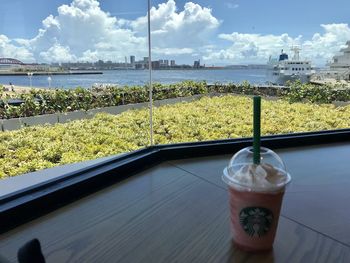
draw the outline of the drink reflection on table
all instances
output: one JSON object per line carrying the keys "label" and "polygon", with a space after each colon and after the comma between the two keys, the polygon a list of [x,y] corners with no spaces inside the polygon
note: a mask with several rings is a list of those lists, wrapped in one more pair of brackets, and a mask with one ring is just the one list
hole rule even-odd
{"label": "drink reflection on table", "polygon": [[235,246],[233,242],[232,241],[231,246],[229,252],[228,251],[229,255],[226,263],[235,263],[239,262],[256,263],[256,262],[263,263],[273,263],[275,262],[274,257],[274,251],[273,249],[265,252],[260,252],[256,253],[246,252],[239,249]]}

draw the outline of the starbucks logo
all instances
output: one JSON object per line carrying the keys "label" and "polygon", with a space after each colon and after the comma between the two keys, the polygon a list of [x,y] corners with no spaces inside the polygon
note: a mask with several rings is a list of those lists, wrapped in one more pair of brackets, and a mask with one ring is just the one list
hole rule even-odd
{"label": "starbucks logo", "polygon": [[259,237],[264,236],[269,230],[271,226],[273,219],[273,215],[271,211],[265,208],[259,207],[248,207],[241,210],[239,216],[240,223],[244,230],[248,235],[252,237],[256,235]]}

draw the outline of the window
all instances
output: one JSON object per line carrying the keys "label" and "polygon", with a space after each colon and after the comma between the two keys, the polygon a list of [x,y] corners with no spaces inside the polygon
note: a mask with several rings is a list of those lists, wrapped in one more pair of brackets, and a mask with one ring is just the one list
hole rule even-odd
{"label": "window", "polygon": [[[301,18],[313,19],[312,27],[305,19],[295,20],[294,12],[276,12],[278,1],[257,1],[253,9],[250,2],[233,3],[229,1],[153,1],[151,22],[152,40],[151,57],[148,52],[147,0],[126,1],[78,0],[36,1],[38,8],[31,1],[19,0],[2,0],[0,51],[0,107],[1,121],[0,144],[2,155],[0,165],[0,177],[4,178],[60,165],[88,161],[121,153],[129,152],[155,144],[166,144],[247,137],[251,136],[251,98],[246,95],[254,92],[253,84],[259,87],[272,82],[270,90],[285,84],[283,77],[291,73],[278,70],[292,70],[295,77],[314,67],[325,68],[328,60],[339,53],[345,44],[343,37],[349,30],[347,17],[335,17],[340,6],[314,0],[298,11]],[[263,100],[263,108],[266,112],[262,125],[263,135],[347,128],[348,112],[304,103],[315,98],[289,95],[277,108],[274,101]],[[293,60],[292,41],[301,46],[299,63]],[[153,108],[149,107],[149,68],[151,64]],[[274,13],[273,21],[281,21],[277,24],[262,16],[261,9]],[[328,31],[337,28],[331,46],[326,40]],[[30,94],[15,94],[31,87],[40,88]],[[284,4],[286,11],[295,8],[295,3],[289,2]],[[278,61],[282,48],[289,60]],[[315,16],[317,10],[329,10],[325,16]],[[340,78],[341,74],[328,72],[324,75]],[[283,102],[300,100],[300,105]],[[326,41],[317,41],[315,35],[319,36]],[[344,11],[349,7],[350,3],[344,3]],[[335,117],[337,121],[331,122],[326,119]],[[35,125],[48,122],[46,126]],[[308,112],[306,117],[299,112]]]}
{"label": "window", "polygon": [[[0,180],[25,173],[68,164],[86,162],[71,168],[78,169],[97,161],[101,158],[136,150],[150,145],[150,116],[148,108],[148,61],[147,28],[140,24],[138,29],[130,30],[129,26],[120,24],[121,21],[136,21],[147,16],[147,1],[136,0],[126,6],[119,1],[112,3],[97,0],[81,1],[76,0],[60,1],[15,1],[3,0],[1,4],[0,34],[10,41],[3,46],[3,40],[0,36],[0,116],[0,146],[2,154],[0,158]],[[12,45],[17,37],[30,42]],[[161,66],[174,66],[174,62],[166,59]],[[23,91],[29,91],[31,87],[35,88],[35,94],[19,94]],[[164,92],[160,86],[155,96],[162,97]],[[76,12],[83,16],[75,16]]]}

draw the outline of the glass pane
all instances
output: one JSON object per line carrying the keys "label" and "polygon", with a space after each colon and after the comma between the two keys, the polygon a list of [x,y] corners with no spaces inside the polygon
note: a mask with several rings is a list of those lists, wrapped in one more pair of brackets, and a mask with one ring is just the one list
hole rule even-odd
{"label": "glass pane", "polygon": [[349,106],[346,106],[349,99],[350,57],[350,29],[348,24],[349,14],[345,11],[350,7],[348,1],[340,0],[332,3],[315,1],[302,2],[258,1],[229,1],[169,1],[153,2],[152,17],[152,58],[154,81],[158,83],[154,85],[155,108],[155,140],[156,144],[248,137],[252,137],[252,95],[263,95],[262,108],[262,131],[263,135],[349,128]]}
{"label": "glass pane", "polygon": [[[0,147],[0,175],[1,179],[56,166],[86,161],[132,151],[149,145],[149,130],[148,89],[146,85],[148,81],[147,66],[148,47],[147,43],[147,2],[143,0],[131,1],[63,0],[48,1],[44,0],[24,1],[3,0],[1,4],[0,15],[0,112],[1,118]],[[77,169],[88,165],[84,163],[67,170]],[[58,176],[68,169],[55,172]]]}

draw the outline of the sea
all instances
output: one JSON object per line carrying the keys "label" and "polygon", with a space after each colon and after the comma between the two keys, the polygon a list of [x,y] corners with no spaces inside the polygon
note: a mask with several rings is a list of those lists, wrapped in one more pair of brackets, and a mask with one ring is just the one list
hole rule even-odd
{"label": "sea", "polygon": [[[144,85],[149,83],[149,72],[146,70],[107,70],[102,73],[104,74],[70,75],[54,75],[49,77],[47,76],[32,76],[31,81],[28,76],[0,76],[0,84],[8,85],[10,82],[15,86],[28,86],[54,89],[55,88],[69,89],[79,87],[90,88],[94,85],[102,85],[109,84],[122,86],[127,85],[131,86],[136,85]],[[270,79],[269,78],[268,69],[219,69],[211,70],[208,69],[204,70],[156,70],[152,71],[152,81],[164,84],[176,83],[187,80],[200,81],[205,81],[209,84],[218,83],[240,83],[244,81],[248,81],[252,84],[263,85],[268,83]]]}

